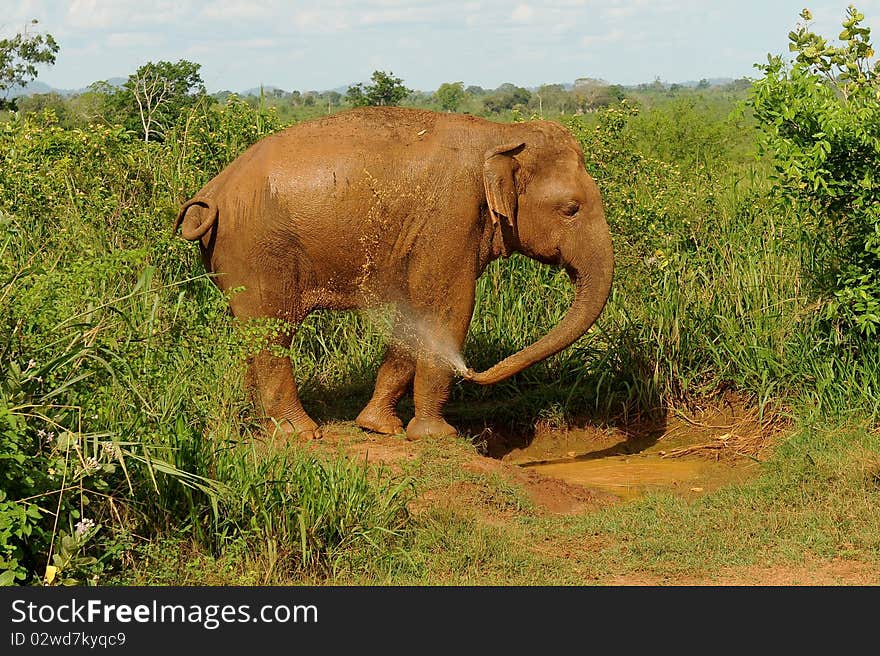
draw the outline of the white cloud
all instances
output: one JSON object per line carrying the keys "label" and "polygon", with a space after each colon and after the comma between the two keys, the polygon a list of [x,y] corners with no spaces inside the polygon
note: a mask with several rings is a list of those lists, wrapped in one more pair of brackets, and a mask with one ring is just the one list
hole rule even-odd
{"label": "white cloud", "polygon": [[581,40],[582,45],[586,47],[593,47],[606,44],[619,42],[631,37],[635,40],[638,40],[639,36],[630,34],[619,29],[613,29],[606,33],[595,35],[585,35]]}
{"label": "white cloud", "polygon": [[[73,27],[82,28],[107,28],[115,26],[119,21],[119,14],[114,12],[114,8],[99,4],[98,0],[73,0],[68,9],[67,16],[69,22]],[[117,8],[125,9],[124,3],[118,3]]]}
{"label": "white cloud", "polygon": [[422,43],[419,39],[413,36],[409,35],[405,35],[398,38],[396,43],[400,47],[404,49],[416,49],[420,47]]}
{"label": "white cloud", "polygon": [[140,32],[114,32],[107,35],[106,40],[106,44],[112,48],[140,48],[148,46],[157,46],[164,42],[162,35],[158,35]]}
{"label": "white cloud", "polygon": [[245,39],[234,42],[235,48],[250,49],[266,49],[275,48],[281,45],[281,42],[277,39],[262,37],[258,37],[256,38]]}
{"label": "white cloud", "polygon": [[531,20],[534,14],[534,10],[527,4],[519,4],[513,11],[511,15],[511,21],[519,23],[526,23]]}
{"label": "white cloud", "polygon": [[351,20],[347,11],[331,8],[326,9],[304,10],[296,10],[291,17],[293,26],[299,31],[312,33],[329,34],[345,32],[351,29]]}
{"label": "white cloud", "polygon": [[259,3],[247,0],[213,0],[200,12],[203,16],[209,19],[221,22],[228,23],[239,21],[265,21],[270,14],[272,10]]}
{"label": "white cloud", "polygon": [[403,23],[410,22],[426,17],[426,12],[424,9],[409,7],[410,8],[389,9],[385,9],[374,11],[367,11],[361,15],[358,22],[365,25],[377,25],[395,23]]}
{"label": "white cloud", "polygon": [[550,31],[555,35],[560,35],[573,30],[574,24],[570,22],[566,22],[562,21],[564,22],[559,22],[551,26]]}
{"label": "white cloud", "polygon": [[89,32],[108,30],[125,31],[134,26],[166,26],[171,29],[185,15],[190,13],[188,3],[171,0],[159,0],[148,4],[137,0],[73,0],[68,7],[66,14],[67,26],[80,31]]}

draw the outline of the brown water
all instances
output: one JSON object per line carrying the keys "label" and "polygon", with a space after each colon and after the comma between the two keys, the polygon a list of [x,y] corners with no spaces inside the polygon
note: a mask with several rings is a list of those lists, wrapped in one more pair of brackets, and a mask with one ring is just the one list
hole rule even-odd
{"label": "brown water", "polygon": [[699,458],[663,458],[658,455],[640,455],[610,456],[597,458],[565,460],[525,466],[543,475],[586,487],[605,491],[627,500],[636,498],[652,491],[669,491],[691,497],[716,489],[724,484],[743,479],[751,468],[747,465],[734,468],[730,465]]}

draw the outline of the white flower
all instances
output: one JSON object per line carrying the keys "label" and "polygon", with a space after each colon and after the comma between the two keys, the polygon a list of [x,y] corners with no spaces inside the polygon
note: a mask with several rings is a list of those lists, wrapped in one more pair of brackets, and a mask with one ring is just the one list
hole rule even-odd
{"label": "white flower", "polygon": [[95,524],[93,520],[86,518],[82,518],[75,526],[75,532],[76,536],[81,537],[88,533],[94,528]]}
{"label": "white flower", "polygon": [[120,459],[121,455],[121,452],[118,446],[114,442],[110,441],[105,441],[101,443],[102,452],[102,456],[108,460]]}

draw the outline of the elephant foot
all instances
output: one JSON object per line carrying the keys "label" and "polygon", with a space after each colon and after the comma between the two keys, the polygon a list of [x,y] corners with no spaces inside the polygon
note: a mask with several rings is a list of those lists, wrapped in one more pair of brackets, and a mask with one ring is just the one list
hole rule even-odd
{"label": "elephant foot", "polygon": [[383,434],[399,434],[403,433],[403,425],[401,421],[393,411],[386,409],[377,409],[371,403],[361,411],[356,420],[356,425],[367,431]]}
{"label": "elephant foot", "polygon": [[428,437],[441,437],[454,436],[458,434],[457,430],[441,418],[425,418],[415,417],[407,425],[406,434],[407,440],[416,440]]}
{"label": "elephant foot", "polygon": [[324,437],[320,428],[310,417],[305,420],[294,422],[288,419],[279,420],[273,419],[269,419],[264,422],[265,431],[272,439],[279,439],[287,441],[308,441],[320,439]]}

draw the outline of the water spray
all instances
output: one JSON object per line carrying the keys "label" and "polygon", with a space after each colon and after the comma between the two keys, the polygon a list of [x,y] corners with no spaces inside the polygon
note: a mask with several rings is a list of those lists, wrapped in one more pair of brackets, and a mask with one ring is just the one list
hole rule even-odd
{"label": "water spray", "polygon": [[428,355],[434,360],[447,365],[457,375],[466,380],[473,380],[477,373],[467,365],[449,330],[432,316],[416,310],[406,302],[401,301],[394,304],[395,318],[398,324],[394,334],[395,341],[417,357]]}

